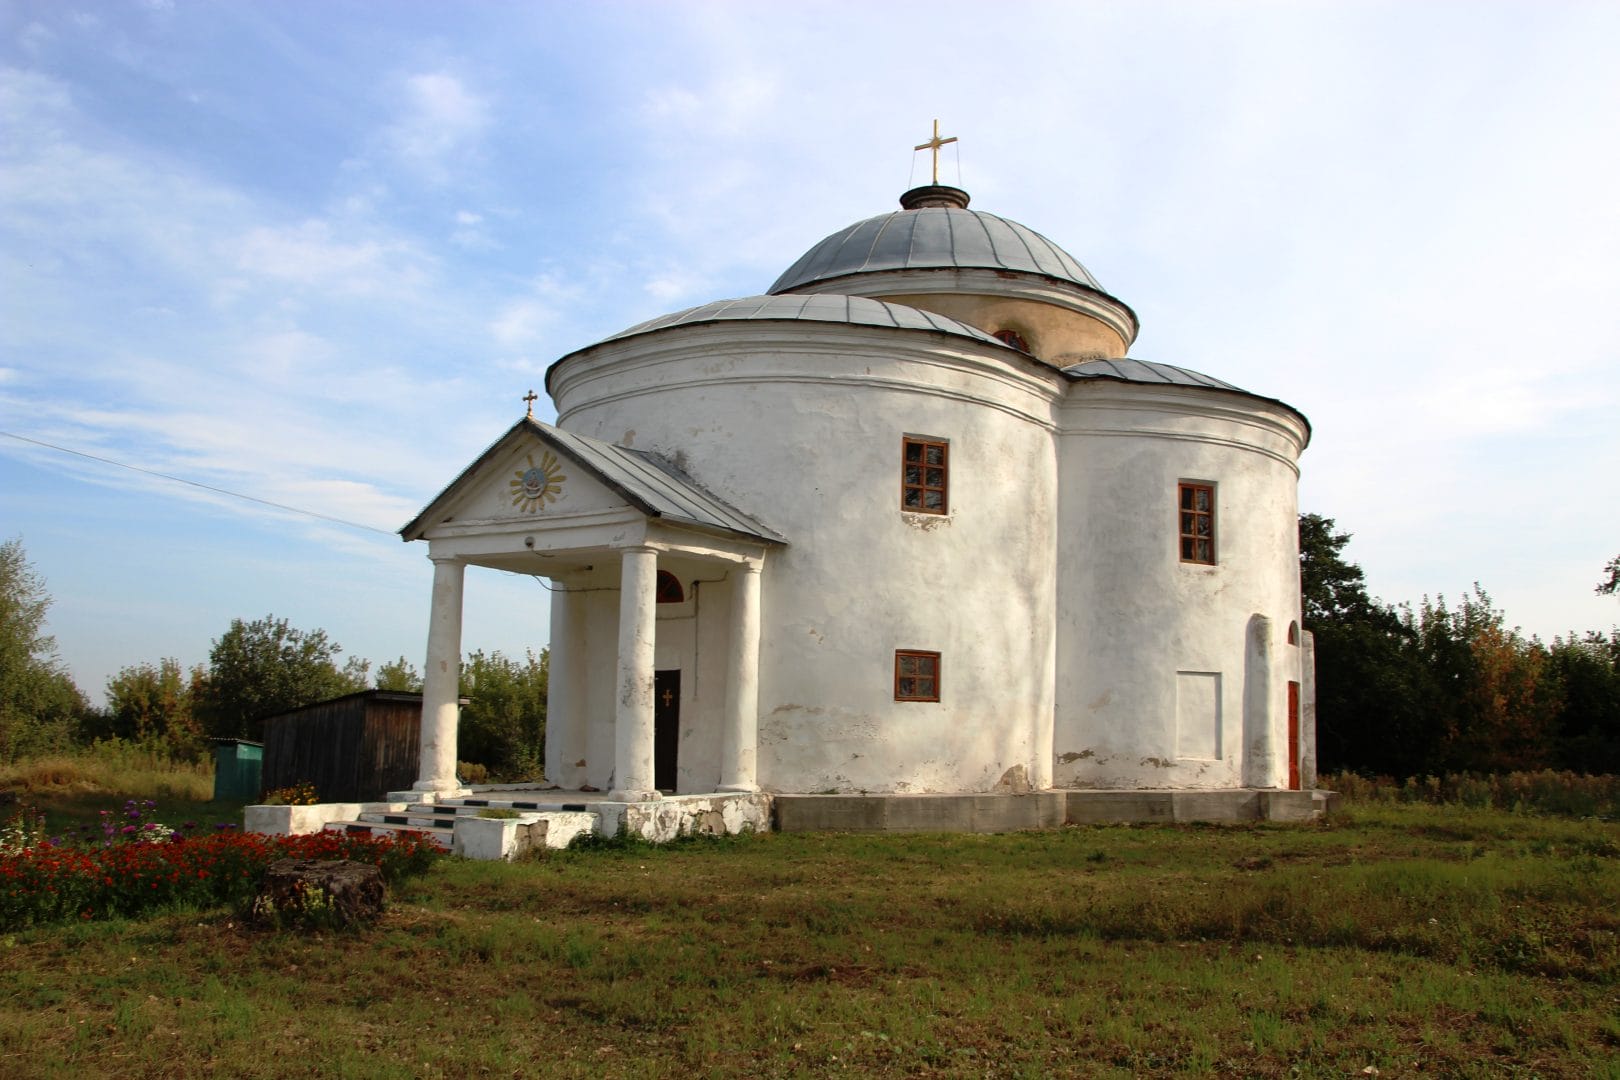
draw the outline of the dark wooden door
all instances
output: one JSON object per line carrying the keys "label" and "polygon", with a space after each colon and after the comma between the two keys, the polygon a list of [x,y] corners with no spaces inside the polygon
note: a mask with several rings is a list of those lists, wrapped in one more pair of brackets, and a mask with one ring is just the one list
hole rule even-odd
{"label": "dark wooden door", "polygon": [[676,788],[678,745],[679,741],[680,669],[655,671],[654,734],[654,786],[662,791],[673,792]]}
{"label": "dark wooden door", "polygon": [[1291,680],[1288,684],[1288,789],[1293,790],[1300,790],[1300,749],[1299,745],[1300,723],[1300,683]]}

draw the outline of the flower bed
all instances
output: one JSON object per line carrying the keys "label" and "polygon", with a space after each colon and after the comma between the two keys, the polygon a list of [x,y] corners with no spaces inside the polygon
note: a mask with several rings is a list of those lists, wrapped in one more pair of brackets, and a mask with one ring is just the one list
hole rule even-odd
{"label": "flower bed", "polygon": [[133,915],[167,906],[206,907],[249,904],[269,863],[281,858],[346,859],[377,865],[388,883],[424,869],[440,851],[429,837],[405,834],[376,837],[327,832],[296,836],[266,836],[225,829],[210,835],[124,842],[89,848],[43,843],[0,856],[0,932],[53,922]]}

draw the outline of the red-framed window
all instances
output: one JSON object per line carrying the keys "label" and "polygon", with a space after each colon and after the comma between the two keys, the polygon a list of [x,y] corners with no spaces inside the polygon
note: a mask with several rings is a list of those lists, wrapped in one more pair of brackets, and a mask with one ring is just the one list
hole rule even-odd
{"label": "red-framed window", "polygon": [[914,650],[897,650],[895,654],[895,701],[939,702],[940,698],[941,655],[937,652]]}
{"label": "red-framed window", "polygon": [[1211,484],[1183,482],[1178,485],[1180,533],[1180,558],[1182,562],[1210,565],[1216,564],[1216,550],[1215,487]]}
{"label": "red-framed window", "polygon": [[903,438],[902,481],[902,510],[910,512],[945,515],[948,510],[948,482],[949,448],[946,441],[907,436]]}

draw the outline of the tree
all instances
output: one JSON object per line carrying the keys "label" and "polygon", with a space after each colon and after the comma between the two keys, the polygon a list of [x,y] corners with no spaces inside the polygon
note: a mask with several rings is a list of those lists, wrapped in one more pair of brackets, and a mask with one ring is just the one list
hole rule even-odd
{"label": "tree", "polygon": [[1301,580],[1304,626],[1313,633],[1315,644],[1318,751],[1323,771],[1349,769],[1406,776],[1424,769],[1432,758],[1437,739],[1431,711],[1436,694],[1417,650],[1416,627],[1366,593],[1364,571],[1343,556],[1352,534],[1336,530],[1334,519],[1308,513],[1299,518]]}
{"label": "tree", "polygon": [[487,766],[492,774],[514,779],[528,779],[542,775],[549,661],[549,650],[543,649],[538,656],[529,650],[523,663],[515,662],[499,652],[488,654],[475,650],[462,664],[460,679],[461,694],[469,703],[461,709],[458,744],[458,758]]}
{"label": "tree", "polygon": [[1604,568],[1605,577],[1596,588],[1595,592],[1600,595],[1620,595],[1620,556],[1616,556]]}
{"label": "tree", "polygon": [[109,680],[107,687],[108,709],[94,734],[111,736],[140,742],[180,759],[197,760],[205,753],[205,734],[197,706],[206,684],[206,671],[200,666],[194,667],[188,675],[175,658],[163,658],[156,666],[146,663],[125,667]]}
{"label": "tree", "polygon": [[1558,680],[1547,677],[1547,650],[1537,638],[1526,638],[1518,628],[1507,628],[1504,612],[1494,608],[1488,594],[1476,582],[1472,595],[1465,595],[1454,612],[1448,609],[1443,595],[1432,604],[1425,598],[1418,617],[1406,616],[1415,631],[1421,655],[1438,692],[1431,705],[1443,739],[1430,770],[1484,771],[1488,772],[1539,769],[1552,763],[1557,719],[1562,702]]}
{"label": "tree", "polygon": [[352,657],[340,668],[337,662],[342,646],[329,640],[323,630],[302,631],[290,626],[287,620],[271,615],[250,623],[235,619],[228,630],[211,648],[208,674],[200,695],[200,712],[208,733],[220,737],[236,736],[261,740],[264,717],[366,688],[369,663]]}
{"label": "tree", "polygon": [[1366,593],[1364,573],[1360,567],[1345,560],[1341,554],[1353,535],[1335,531],[1335,521],[1316,514],[1304,514],[1299,516],[1299,548],[1304,622],[1310,626],[1330,621],[1364,616],[1375,606]]}
{"label": "tree", "polygon": [[51,600],[42,577],[29,564],[20,537],[0,543],[0,761],[66,748],[81,718],[89,712],[88,703],[61,666],[53,638],[43,632]]}
{"label": "tree", "polygon": [[1557,764],[1573,771],[1595,774],[1620,774],[1620,630],[1607,635],[1596,632],[1554,639],[1547,660],[1549,675],[1560,687],[1562,704],[1557,721]]}
{"label": "tree", "polygon": [[378,665],[375,680],[375,689],[401,692],[420,693],[423,688],[423,678],[406,658],[402,656],[397,660]]}

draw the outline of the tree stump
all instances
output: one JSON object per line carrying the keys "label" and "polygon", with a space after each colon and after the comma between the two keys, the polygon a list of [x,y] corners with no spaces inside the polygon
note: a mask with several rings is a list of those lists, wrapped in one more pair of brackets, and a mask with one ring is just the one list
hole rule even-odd
{"label": "tree stump", "polygon": [[379,867],[347,860],[324,861],[320,860],[280,859],[270,865],[252,907],[253,917],[262,922],[319,924],[350,926],[374,921],[383,911],[385,891]]}

